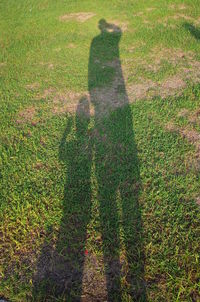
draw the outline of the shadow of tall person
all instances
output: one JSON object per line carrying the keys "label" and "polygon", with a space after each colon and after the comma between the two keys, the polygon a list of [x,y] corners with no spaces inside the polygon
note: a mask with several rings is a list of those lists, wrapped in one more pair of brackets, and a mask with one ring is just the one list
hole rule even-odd
{"label": "shadow of tall person", "polygon": [[[43,247],[37,265],[37,271],[34,280],[34,284],[33,301],[54,301],[62,298],[62,301],[80,301],[82,289],[82,279],[85,253],[86,231],[87,225],[90,219],[91,199],[91,186],[90,182],[91,168],[92,161],[90,144],[88,134],[88,127],[90,120],[89,103],[87,98],[82,98],[77,107],[75,118],[75,123],[72,116],[68,118],[68,122],[65,130],[63,134],[59,149],[59,159],[63,162],[66,169],[66,182],[64,190],[64,196],[62,209],[63,215],[55,244],[55,248],[46,241]],[[50,229],[49,233],[53,232]]]}
{"label": "shadow of tall person", "polygon": [[[95,123],[94,128],[94,140],[93,145],[95,157],[95,167],[98,186],[98,197],[100,205],[100,217],[103,246],[104,262],[106,270],[106,277],[108,296],[108,301],[122,301],[122,295],[121,280],[125,276],[129,294],[129,297],[136,301],[146,301],[145,288],[143,280],[143,276],[144,258],[142,246],[142,228],[140,207],[138,201],[138,197],[140,189],[140,175],[136,144],[135,143],[133,125],[133,118],[125,86],[121,65],[119,53],[119,44],[122,33],[120,28],[116,25],[107,23],[103,18],[99,23],[100,34],[94,38],[91,44],[88,71],[88,88],[91,102],[94,106]],[[122,245],[124,245],[125,255],[120,255],[120,250]],[[125,257],[125,264],[119,259]],[[102,119],[102,115],[108,116]],[[122,106],[124,108],[115,109]]]}

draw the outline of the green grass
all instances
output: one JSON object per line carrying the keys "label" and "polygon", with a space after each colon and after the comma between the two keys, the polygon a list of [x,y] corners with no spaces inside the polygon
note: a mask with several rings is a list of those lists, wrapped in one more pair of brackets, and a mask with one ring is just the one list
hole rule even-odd
{"label": "green grass", "polygon": [[[199,174],[200,168],[199,141],[186,135],[184,131],[193,131],[197,136],[200,130],[199,113],[200,87],[199,83],[200,23],[199,19],[200,9],[198,0],[172,1],[157,0],[145,1],[60,1],[46,0],[40,1],[4,1],[0,2],[0,102],[0,193],[1,273],[0,296],[16,302],[37,301],[79,301],[80,297],[85,301],[138,301],[199,301],[199,227],[200,211],[198,203],[200,188]],[[122,28],[124,34],[99,35],[98,22],[102,18]],[[78,12],[94,12],[94,16],[84,22],[75,20],[61,21],[60,16]],[[174,77],[187,83],[176,91],[166,86],[166,82]],[[110,93],[116,75],[119,79],[117,91]],[[142,93],[149,81],[155,84]],[[114,105],[115,98],[119,97],[118,101],[119,109]],[[115,61],[122,64],[116,67]],[[185,109],[187,114],[180,114]]]}

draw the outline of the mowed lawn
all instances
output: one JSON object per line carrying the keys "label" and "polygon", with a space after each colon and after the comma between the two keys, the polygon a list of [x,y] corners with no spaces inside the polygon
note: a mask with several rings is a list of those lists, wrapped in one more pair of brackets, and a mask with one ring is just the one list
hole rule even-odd
{"label": "mowed lawn", "polygon": [[200,299],[200,268],[199,264],[200,246],[200,34],[200,9],[199,0],[83,0],[28,0],[1,0],[0,5],[0,235],[0,297],[14,302],[43,301],[103,301],[169,301],[194,302]]}

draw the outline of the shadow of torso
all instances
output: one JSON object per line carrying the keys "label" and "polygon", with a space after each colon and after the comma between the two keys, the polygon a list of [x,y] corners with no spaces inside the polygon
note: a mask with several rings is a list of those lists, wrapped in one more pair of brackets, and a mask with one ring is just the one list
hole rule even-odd
{"label": "shadow of torso", "polygon": [[88,69],[88,88],[91,102],[95,108],[95,116],[102,116],[116,108],[124,105],[128,103],[128,98],[126,92],[125,87],[119,55],[119,45],[120,39],[122,34],[120,28],[115,26],[112,32],[105,31],[93,39],[90,49],[90,53]]}

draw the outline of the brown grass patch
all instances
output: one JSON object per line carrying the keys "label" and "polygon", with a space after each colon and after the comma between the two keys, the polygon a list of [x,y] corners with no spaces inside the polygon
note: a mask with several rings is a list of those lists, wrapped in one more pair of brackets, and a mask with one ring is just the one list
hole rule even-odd
{"label": "brown grass patch", "polygon": [[72,13],[61,16],[59,18],[60,21],[66,21],[75,20],[79,22],[84,22],[91,18],[95,16],[96,14],[92,12],[80,12],[78,13]]}
{"label": "brown grass patch", "polygon": [[200,197],[198,197],[196,198],[196,202],[200,207]]}

